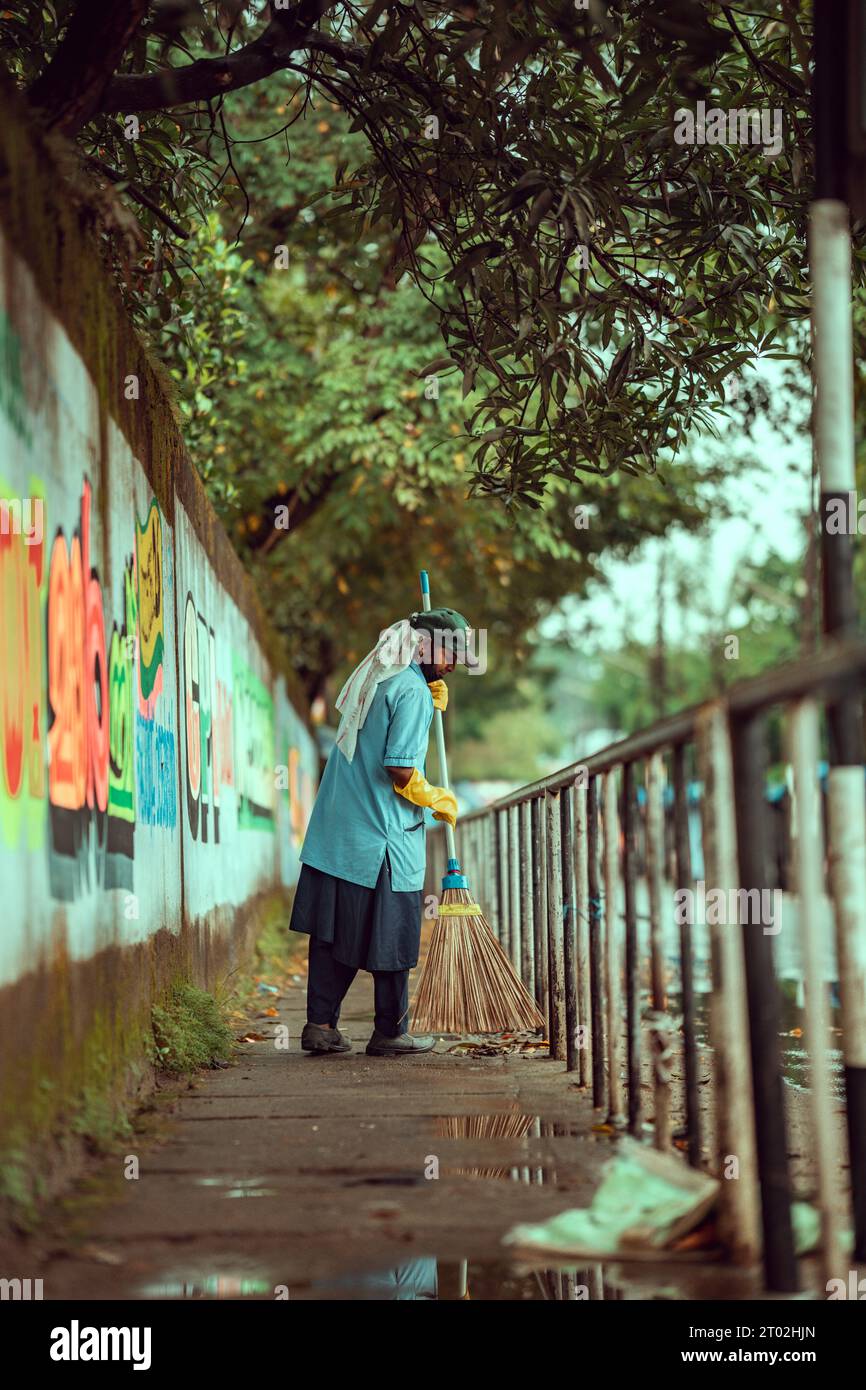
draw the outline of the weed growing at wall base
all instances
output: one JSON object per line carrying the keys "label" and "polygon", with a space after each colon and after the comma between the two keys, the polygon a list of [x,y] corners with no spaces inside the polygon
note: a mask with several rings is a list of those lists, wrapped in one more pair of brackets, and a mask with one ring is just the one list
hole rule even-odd
{"label": "weed growing at wall base", "polygon": [[153,1059],[155,1064],[170,1072],[181,1073],[230,1059],[233,1049],[232,1034],[213,996],[189,984],[178,984],[172,991],[164,1005],[155,1005],[152,1010],[154,1045]]}

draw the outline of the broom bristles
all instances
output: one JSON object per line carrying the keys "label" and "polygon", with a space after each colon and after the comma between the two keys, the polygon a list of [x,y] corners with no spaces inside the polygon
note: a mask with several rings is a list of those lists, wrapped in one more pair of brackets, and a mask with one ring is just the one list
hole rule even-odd
{"label": "broom bristles", "polygon": [[[515,972],[510,961],[467,888],[455,888],[444,891],[414,1004],[413,1026],[417,1031],[480,1034],[543,1028],[544,1020],[533,999]],[[450,916],[447,908],[475,906],[476,912]]]}

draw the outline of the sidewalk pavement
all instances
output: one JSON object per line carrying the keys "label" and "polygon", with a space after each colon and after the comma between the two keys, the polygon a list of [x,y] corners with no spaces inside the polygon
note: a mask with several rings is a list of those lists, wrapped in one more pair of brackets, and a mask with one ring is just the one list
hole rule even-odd
{"label": "sidewalk pavement", "polygon": [[[435,1256],[443,1269],[468,1258],[490,1268],[508,1267],[502,1237],[516,1222],[534,1222],[590,1201],[612,1139],[592,1130],[600,1118],[574,1076],[542,1053],[490,1057],[451,1053],[455,1040],[440,1040],[434,1052],[411,1058],[368,1058],[363,1051],[372,1030],[372,980],[360,973],[344,1004],[340,1026],[355,1046],[351,1055],[312,1056],[299,1051],[304,1015],[304,984],[294,985],[277,1003],[278,1016],[251,1025],[265,1040],[244,1045],[235,1065],[201,1074],[180,1095],[156,1138],[128,1140],[126,1153],[114,1155],[67,1201],[30,1246],[28,1273],[43,1278],[45,1299],[236,1297],[274,1298],[278,1287],[290,1298],[320,1297],[334,1279]],[[139,1178],[124,1179],[124,1161],[133,1152],[139,1158]],[[289,1050],[279,1050],[274,1042],[279,1024],[289,1027]]]}

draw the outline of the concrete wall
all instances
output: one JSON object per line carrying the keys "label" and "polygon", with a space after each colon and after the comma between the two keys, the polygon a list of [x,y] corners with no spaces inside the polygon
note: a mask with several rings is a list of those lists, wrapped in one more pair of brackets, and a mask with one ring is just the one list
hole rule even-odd
{"label": "concrete wall", "polygon": [[317,753],[279,647],[184,452],[165,384],[144,352],[93,249],[87,206],[64,190],[54,154],[32,139],[16,98],[0,88],[0,888],[0,1095],[4,1148],[23,1163],[34,1141],[52,1131],[106,1126],[131,1087],[145,1083],[150,1004],[177,978],[209,986],[242,959],[251,941],[257,904],[293,885],[316,777]]}

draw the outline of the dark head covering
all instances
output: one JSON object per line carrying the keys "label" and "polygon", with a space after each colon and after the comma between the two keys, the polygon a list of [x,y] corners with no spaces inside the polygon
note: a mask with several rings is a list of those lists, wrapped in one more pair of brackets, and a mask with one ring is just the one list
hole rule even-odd
{"label": "dark head covering", "polygon": [[433,664],[432,657],[445,654],[470,667],[477,664],[477,659],[471,648],[470,640],[472,629],[464,616],[454,609],[442,607],[410,614],[409,620],[412,627],[429,635],[430,640],[424,644],[426,649],[422,653],[421,665],[426,677]]}

